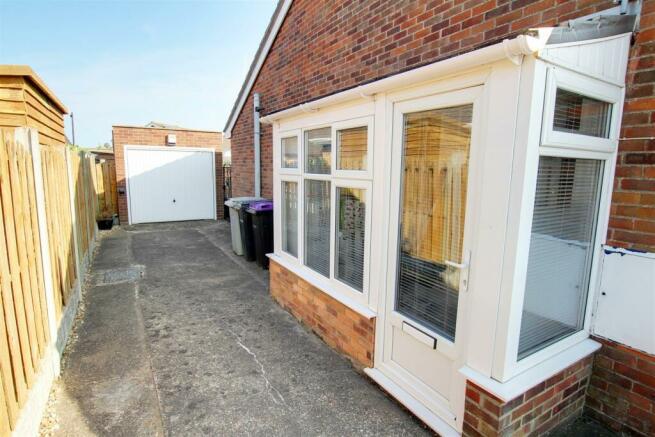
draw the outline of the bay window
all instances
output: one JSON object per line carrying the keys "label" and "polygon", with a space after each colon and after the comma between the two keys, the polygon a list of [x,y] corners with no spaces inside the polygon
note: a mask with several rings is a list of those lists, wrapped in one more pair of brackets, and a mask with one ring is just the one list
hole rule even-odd
{"label": "bay window", "polygon": [[615,158],[617,142],[617,106],[621,95],[614,87],[582,77],[572,72],[552,68],[548,71],[542,128],[542,137],[536,164],[527,260],[524,265],[525,270],[516,357],[517,362],[526,361],[552,346],[557,350],[556,344],[567,345],[566,338],[574,340],[576,334],[587,335],[591,293],[602,236],[598,233],[601,211],[607,208],[612,162]]}

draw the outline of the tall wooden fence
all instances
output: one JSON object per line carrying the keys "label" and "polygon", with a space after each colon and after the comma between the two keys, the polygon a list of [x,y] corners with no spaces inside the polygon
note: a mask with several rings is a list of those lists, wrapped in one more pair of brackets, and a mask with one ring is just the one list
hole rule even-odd
{"label": "tall wooden fence", "polygon": [[0,436],[8,436],[26,420],[40,420],[40,418],[21,418],[20,409],[31,400],[32,390],[39,378],[53,378],[52,371],[59,363],[45,365],[43,360],[58,356],[53,346],[69,333],[62,331],[64,313],[68,318],[68,327],[76,310],[69,303],[74,292],[79,291],[80,278],[90,258],[97,231],[95,220],[98,210],[97,195],[94,180],[97,170],[94,156],[88,153],[69,151],[63,146],[39,146],[37,133],[26,129],[0,130],[0,391]]}

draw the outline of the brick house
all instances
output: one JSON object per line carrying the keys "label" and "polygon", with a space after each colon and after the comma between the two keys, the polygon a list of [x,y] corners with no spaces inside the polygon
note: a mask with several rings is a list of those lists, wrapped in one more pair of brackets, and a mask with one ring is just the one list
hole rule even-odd
{"label": "brick house", "polygon": [[280,0],[224,129],[231,141],[233,196],[253,195],[257,189],[275,200],[275,249],[271,257],[270,292],[279,303],[441,435],[541,434],[585,412],[616,430],[645,435],[655,434],[655,274],[655,1],[614,2],[606,0],[542,1],[336,1]]}
{"label": "brick house", "polygon": [[[222,150],[223,137],[222,132],[190,129],[153,122],[144,127],[136,126],[114,125],[112,129],[112,140],[114,151],[118,197],[119,222],[126,224],[139,222],[138,217],[130,217],[129,186],[129,178],[127,174],[126,151],[131,150],[143,154],[142,161],[158,162],[160,169],[170,167],[173,174],[153,175],[149,180],[141,176],[142,191],[147,190],[149,186],[157,186],[158,196],[152,196],[145,192],[142,198],[134,202],[143,210],[143,221],[172,221],[181,220],[223,218]],[[166,180],[170,181],[171,177],[178,177],[183,180],[194,177],[192,191],[197,192],[200,187],[206,188],[207,195],[202,198],[194,196],[197,201],[190,205],[184,205],[184,191],[173,193],[176,184],[162,184]],[[173,168],[171,162],[183,163],[190,160],[188,155],[202,156],[207,155],[204,166],[186,166],[188,173],[184,172],[185,165]],[[162,198],[168,195],[177,197],[175,206],[181,209],[185,215],[179,215],[175,210],[165,209],[156,202],[167,200]],[[138,211],[132,211],[134,216]],[[137,194],[135,189],[132,196]]]}

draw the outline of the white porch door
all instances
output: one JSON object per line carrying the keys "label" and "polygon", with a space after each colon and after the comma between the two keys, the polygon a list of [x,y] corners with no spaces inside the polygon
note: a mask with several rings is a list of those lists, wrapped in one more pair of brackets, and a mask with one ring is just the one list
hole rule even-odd
{"label": "white porch door", "polygon": [[388,271],[383,328],[383,360],[375,366],[404,391],[454,429],[461,429],[466,381],[459,375],[464,337],[462,330],[468,281],[471,235],[475,225],[471,210],[474,195],[471,189],[478,159],[477,134],[477,110],[481,86],[428,97],[395,103],[393,114],[393,154],[392,185]]}
{"label": "white porch door", "polygon": [[130,224],[141,223],[208,219],[215,219],[215,196],[214,155],[211,150],[175,148],[162,148],[148,147],[132,148],[128,147],[125,154]]}

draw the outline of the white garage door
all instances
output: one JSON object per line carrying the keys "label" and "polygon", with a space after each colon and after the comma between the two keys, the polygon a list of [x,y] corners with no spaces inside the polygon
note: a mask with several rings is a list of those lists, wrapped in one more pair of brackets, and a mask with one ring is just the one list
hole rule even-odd
{"label": "white garage door", "polygon": [[209,150],[180,148],[126,147],[126,169],[130,223],[140,223],[211,219],[215,219],[215,175],[213,151]]}

